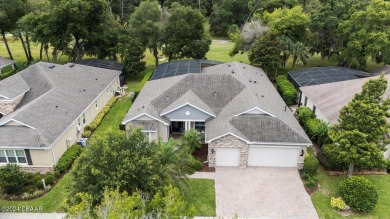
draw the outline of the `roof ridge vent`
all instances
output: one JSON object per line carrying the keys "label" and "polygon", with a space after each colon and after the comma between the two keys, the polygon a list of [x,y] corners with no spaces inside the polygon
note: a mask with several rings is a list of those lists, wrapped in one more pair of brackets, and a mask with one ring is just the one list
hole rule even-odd
{"label": "roof ridge vent", "polygon": [[52,69],[56,67],[54,64],[51,64],[47,67],[51,69]]}
{"label": "roof ridge vent", "polygon": [[72,63],[68,66],[71,68],[75,66],[75,65],[76,64]]}

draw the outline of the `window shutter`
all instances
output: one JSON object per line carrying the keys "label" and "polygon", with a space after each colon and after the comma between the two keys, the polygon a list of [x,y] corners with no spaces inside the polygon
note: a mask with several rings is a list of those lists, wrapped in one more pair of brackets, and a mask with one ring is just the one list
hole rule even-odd
{"label": "window shutter", "polygon": [[33,165],[31,157],[30,150],[28,149],[23,150],[25,151],[27,161],[28,165]]}

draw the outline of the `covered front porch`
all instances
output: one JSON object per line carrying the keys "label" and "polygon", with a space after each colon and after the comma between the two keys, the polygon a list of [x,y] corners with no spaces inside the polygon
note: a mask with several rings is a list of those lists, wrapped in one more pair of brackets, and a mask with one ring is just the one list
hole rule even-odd
{"label": "covered front porch", "polygon": [[205,122],[203,121],[172,121],[170,122],[169,131],[169,136],[175,139],[177,139],[181,137],[185,132],[191,129],[195,129],[200,132],[204,140],[205,134]]}

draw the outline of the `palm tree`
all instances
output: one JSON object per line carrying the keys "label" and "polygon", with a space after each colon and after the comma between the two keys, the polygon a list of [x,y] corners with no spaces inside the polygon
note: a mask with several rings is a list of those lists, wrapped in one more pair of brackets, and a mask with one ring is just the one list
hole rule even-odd
{"label": "palm tree", "polygon": [[163,167],[163,173],[165,177],[169,179],[173,186],[178,187],[180,191],[185,192],[189,190],[188,184],[188,180],[187,175],[191,175],[195,172],[192,167],[194,162],[194,158],[192,157],[190,149],[186,146],[182,145],[178,145],[175,141],[171,140],[165,143],[159,142],[159,152],[160,162]]}

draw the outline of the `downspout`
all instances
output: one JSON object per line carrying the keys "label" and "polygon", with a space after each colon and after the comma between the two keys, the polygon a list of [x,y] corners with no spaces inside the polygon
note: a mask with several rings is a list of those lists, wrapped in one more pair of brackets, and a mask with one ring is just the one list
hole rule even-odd
{"label": "downspout", "polygon": [[53,147],[51,149],[54,163],[55,167],[57,163],[56,160]]}

